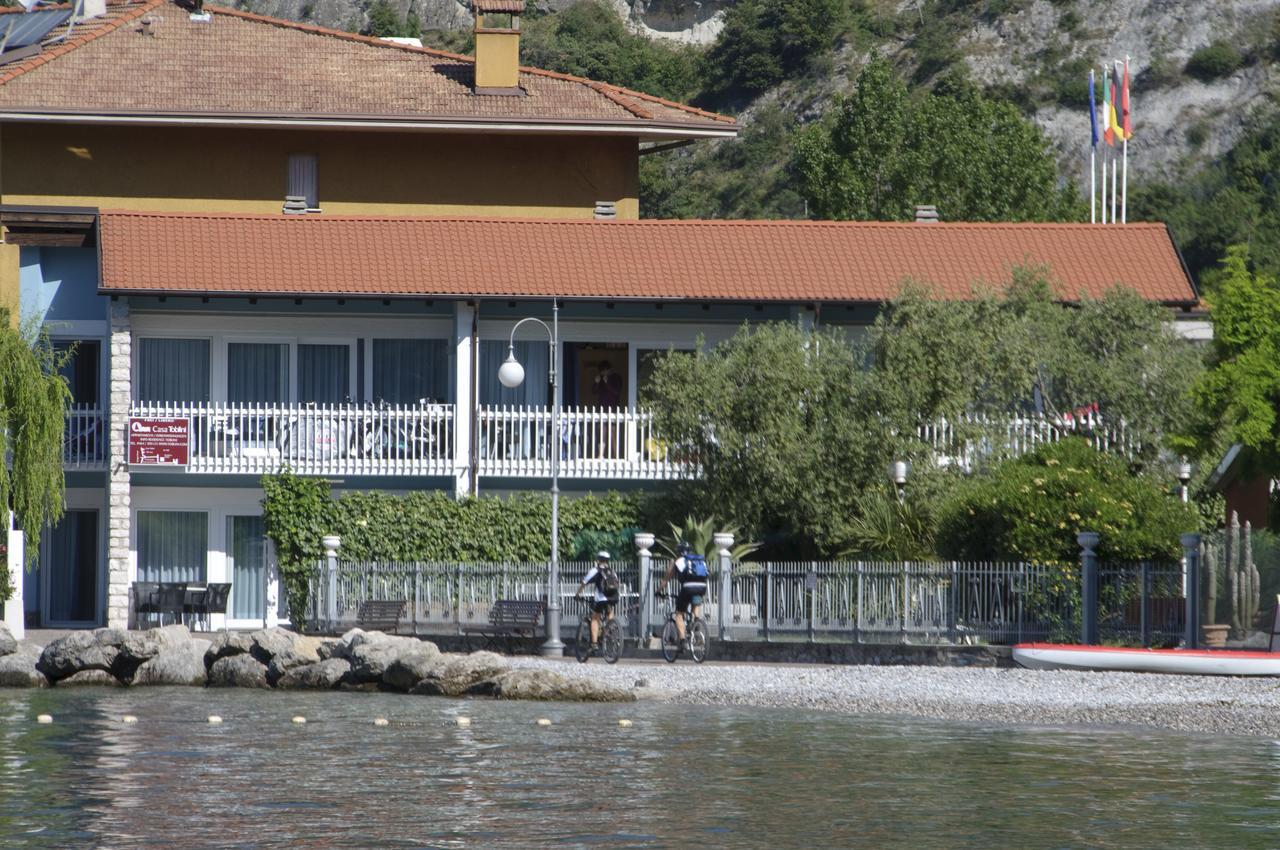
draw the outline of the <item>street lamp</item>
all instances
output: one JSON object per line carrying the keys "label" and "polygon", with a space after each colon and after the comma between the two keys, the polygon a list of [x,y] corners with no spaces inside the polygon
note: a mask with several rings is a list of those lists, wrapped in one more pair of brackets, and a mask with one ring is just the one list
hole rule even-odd
{"label": "street lamp", "polygon": [[890,475],[895,486],[900,504],[905,503],[905,489],[908,471],[908,464],[904,461],[894,461],[890,468]]}
{"label": "street lamp", "polygon": [[1188,485],[1192,475],[1192,469],[1190,463],[1185,459],[1181,461],[1178,470],[1177,477],[1180,483],[1180,496],[1183,503],[1188,503]]}
{"label": "street lamp", "polygon": [[564,646],[560,636],[560,623],[558,535],[558,512],[559,490],[558,481],[561,398],[558,377],[559,368],[558,347],[558,300],[552,299],[553,320],[550,326],[539,318],[527,317],[517,322],[511,330],[507,357],[498,371],[498,380],[506,388],[513,389],[523,383],[526,371],[514,355],[514,337],[519,327],[530,321],[541,326],[549,334],[549,378],[552,391],[552,414],[550,447],[552,511],[551,544],[551,558],[548,582],[548,603],[546,611],[546,640],[540,650],[544,657],[563,657]]}

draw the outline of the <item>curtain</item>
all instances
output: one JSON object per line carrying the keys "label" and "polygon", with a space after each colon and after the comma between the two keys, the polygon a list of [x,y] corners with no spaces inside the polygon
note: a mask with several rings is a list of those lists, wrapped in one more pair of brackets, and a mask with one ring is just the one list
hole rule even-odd
{"label": "curtain", "polygon": [[139,342],[138,367],[138,400],[145,403],[157,403],[209,401],[209,340],[141,338]]}
{"label": "curtain", "polygon": [[91,622],[95,620],[98,551],[97,542],[98,512],[91,510],[68,510],[58,525],[49,530],[47,549],[48,560],[40,565],[49,585],[49,620],[60,623]]}
{"label": "curtain", "polygon": [[227,365],[228,384],[227,399],[231,402],[283,402],[288,400],[289,373],[288,346],[280,343],[229,343]]}
{"label": "curtain", "polygon": [[59,373],[66,379],[72,394],[72,404],[84,406],[96,406],[99,402],[99,385],[100,381],[99,364],[100,342],[96,340],[79,340],[75,342],[54,342],[53,349],[63,354],[74,346],[74,354],[59,368]]}
{"label": "curtain", "polygon": [[137,527],[137,580],[145,582],[202,582],[206,580],[208,521],[206,512],[140,511],[136,513]]}
{"label": "curtain", "polygon": [[266,543],[263,519],[259,516],[232,516],[228,518],[229,555],[232,561],[231,570],[232,591],[231,600],[231,617],[238,619],[257,620],[265,617]]}
{"label": "curtain", "polygon": [[507,356],[507,342],[493,340],[485,340],[480,342],[479,381],[479,404],[484,405],[509,405],[549,407],[551,403],[549,379],[549,348],[546,343],[534,341],[519,341],[514,344],[514,354],[525,370],[525,381],[519,386],[509,390],[498,381],[498,371]]}
{"label": "curtain", "polygon": [[350,351],[347,345],[298,344],[298,402],[339,403],[349,400],[351,395],[349,383],[350,375],[349,355]]}
{"label": "curtain", "polygon": [[424,398],[434,402],[447,401],[450,394],[448,345],[444,339],[374,339],[372,349],[372,397],[394,404],[413,404]]}

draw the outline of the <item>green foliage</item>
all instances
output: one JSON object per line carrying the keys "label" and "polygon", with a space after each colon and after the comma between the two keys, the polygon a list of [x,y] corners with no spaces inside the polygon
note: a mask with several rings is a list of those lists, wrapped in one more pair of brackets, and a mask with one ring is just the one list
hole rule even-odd
{"label": "green foliage", "polygon": [[623,20],[613,8],[598,0],[580,0],[559,13],[526,19],[521,45],[522,63],[606,82],[682,102],[693,98],[699,87],[698,52],[693,48],[652,40],[628,30]]}
{"label": "green foliage", "polygon": [[1230,75],[1244,63],[1244,57],[1236,47],[1226,42],[1218,41],[1195,51],[1189,59],[1185,67],[1186,73],[1203,81],[1209,81]]}
{"label": "green foliage", "polygon": [[706,55],[704,74],[709,91],[724,96],[759,94],[799,71],[814,57],[829,50],[848,22],[849,6],[840,0],[741,0],[726,10],[723,29]]}
{"label": "green foliage", "polygon": [[709,564],[714,563],[720,552],[714,541],[714,535],[718,533],[731,534],[736,542],[730,550],[731,557],[735,562],[740,561],[761,548],[761,543],[743,540],[738,526],[723,523],[714,516],[700,518],[689,514],[681,524],[669,522],[670,535],[658,538],[657,547],[673,560],[677,555],[677,549],[682,542],[688,544],[692,552],[703,555]]}
{"label": "green foliage", "polygon": [[411,37],[416,38],[421,36],[421,29],[418,17],[411,7],[407,16],[402,17],[396,7],[390,0],[374,0],[368,11],[368,22],[363,33],[375,37]]}
{"label": "green foliage", "polygon": [[991,100],[953,77],[947,94],[927,94],[916,102],[908,98],[906,87],[886,61],[874,60],[863,69],[853,95],[839,99],[830,114],[798,135],[793,165],[812,214],[820,218],[867,220],[909,220],[915,204],[936,204],[943,219],[983,221],[1041,221],[1079,218],[1083,208],[1072,189],[1059,188],[1056,165],[1043,133],[1020,115],[1012,105]]}
{"label": "green foliage", "polygon": [[1245,445],[1265,472],[1280,470],[1280,356],[1280,284],[1274,275],[1252,272],[1249,266],[1249,249],[1245,246],[1234,246],[1228,250],[1221,271],[1213,277],[1213,287],[1207,295],[1214,323],[1213,364],[1195,386],[1193,397],[1198,414],[1185,434],[1185,448],[1204,452],[1211,447],[1219,431],[1225,433],[1228,441]]}
{"label": "green foliage", "polygon": [[1102,559],[1176,561],[1180,556],[1179,534],[1198,528],[1194,507],[1180,503],[1162,479],[1133,473],[1121,457],[1096,451],[1083,440],[1071,439],[1043,447],[1035,453],[1004,462],[990,472],[965,483],[943,507],[938,534],[939,549],[944,557],[979,560],[1023,560],[1070,563],[1078,559],[1077,532],[1094,531],[1102,537],[1097,551]]}
{"label": "green foliage", "polygon": [[901,561],[929,559],[935,553],[934,522],[925,509],[929,505],[914,493],[909,501],[905,496],[900,500],[889,487],[873,487],[856,498],[856,514],[849,524],[848,547],[841,555],[847,557]]}
{"label": "green foliage", "polygon": [[[65,379],[57,371],[71,354],[55,352],[44,331],[14,329],[7,310],[0,309],[0,519],[7,519],[7,510],[12,509],[25,537],[25,556],[28,565],[36,559],[43,530],[62,518],[64,506],[64,477],[62,469],[65,411],[72,398]],[[5,561],[0,561],[0,604],[14,593]],[[0,522],[0,534],[8,524]]]}
{"label": "green foliage", "polygon": [[[456,498],[441,492],[415,492],[403,497],[381,492],[355,492],[333,500],[328,483],[320,479],[305,478],[286,472],[262,477],[265,532],[273,541],[293,612],[306,611],[307,577],[323,552],[319,538],[330,533],[342,536],[341,557],[350,560],[465,562],[543,562],[550,558],[551,504],[546,494],[523,494],[507,498]],[[562,556],[575,558],[603,547],[588,531],[613,533],[603,548],[629,553],[629,533],[640,525],[644,496],[611,494],[561,500],[559,544]]]}

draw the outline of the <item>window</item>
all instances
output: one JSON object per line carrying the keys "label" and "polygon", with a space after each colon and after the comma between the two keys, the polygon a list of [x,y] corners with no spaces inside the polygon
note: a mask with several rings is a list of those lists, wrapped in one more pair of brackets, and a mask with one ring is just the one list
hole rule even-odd
{"label": "window", "polygon": [[288,157],[288,178],[286,195],[305,198],[306,207],[307,211],[319,211],[318,194],[318,161],[315,155],[295,154]]}
{"label": "window", "polygon": [[52,344],[56,352],[63,353],[74,348],[73,353],[60,369],[60,374],[66,379],[72,395],[72,403],[81,406],[96,407],[99,403],[99,391],[100,381],[99,370],[100,342],[96,340],[80,340],[75,342],[61,341]]}
{"label": "window", "polygon": [[209,340],[141,338],[137,366],[137,382],[138,400],[145,403],[209,401]]}
{"label": "window", "polygon": [[137,580],[145,582],[202,582],[206,580],[206,569],[208,522],[207,514],[203,512],[140,511],[136,514],[137,538]]}
{"label": "window", "polygon": [[392,404],[412,404],[424,398],[432,402],[442,401],[449,396],[449,361],[446,341],[437,339],[374,339],[372,347],[372,395],[375,400],[380,399]]}
{"label": "window", "polygon": [[498,372],[507,355],[507,342],[495,340],[485,340],[480,342],[479,380],[479,404],[484,405],[508,405],[545,407],[551,404],[549,376],[549,347],[546,342],[534,341],[519,341],[514,344],[514,354],[525,370],[525,380],[520,386],[508,389],[498,381]]}
{"label": "window", "polygon": [[277,343],[229,343],[227,354],[227,401],[234,402],[278,403],[289,401],[289,345]]}
{"label": "window", "polygon": [[351,395],[349,382],[350,376],[350,346],[340,344],[301,344],[297,345],[298,369],[298,382],[297,401],[307,403],[336,404],[349,400]]}

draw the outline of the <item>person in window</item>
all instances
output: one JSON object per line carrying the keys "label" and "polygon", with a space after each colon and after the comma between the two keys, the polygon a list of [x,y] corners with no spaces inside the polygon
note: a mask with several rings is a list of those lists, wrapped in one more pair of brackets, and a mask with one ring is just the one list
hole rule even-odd
{"label": "person in window", "polygon": [[605,407],[620,407],[623,387],[623,380],[621,375],[613,371],[611,361],[603,360],[598,363],[598,372],[594,380],[593,389],[598,405]]}

